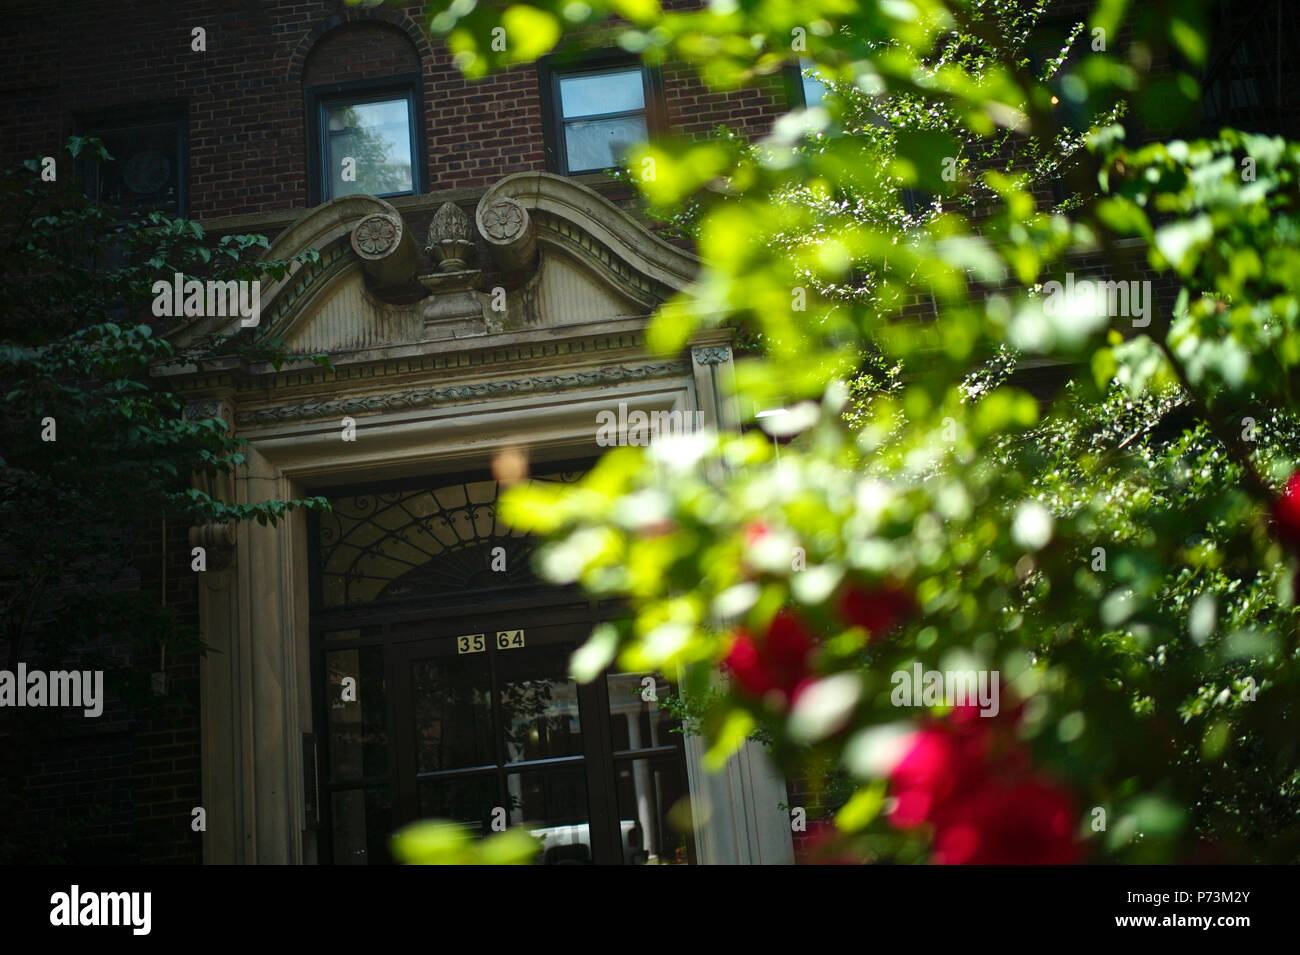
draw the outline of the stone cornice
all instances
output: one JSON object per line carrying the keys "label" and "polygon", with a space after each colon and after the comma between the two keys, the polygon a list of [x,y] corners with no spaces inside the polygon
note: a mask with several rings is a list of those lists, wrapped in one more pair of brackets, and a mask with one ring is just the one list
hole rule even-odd
{"label": "stone cornice", "polygon": [[244,426],[268,425],[288,421],[314,419],[353,414],[378,413],[416,409],[439,404],[477,399],[552,392],[631,381],[673,377],[690,373],[687,361],[677,360],[600,367],[555,374],[541,375],[502,380],[410,389],[390,393],[353,396],[304,402],[238,412],[236,422]]}
{"label": "stone cornice", "polygon": [[[564,320],[564,302],[570,296],[582,318],[573,324],[591,325],[598,315],[646,317],[694,279],[699,260],[652,234],[631,215],[585,185],[553,174],[534,172],[506,176],[484,192],[476,209],[476,230],[459,204],[442,202],[430,227],[430,252],[446,271],[465,271],[480,232],[502,267],[514,272],[508,287],[518,290],[510,307],[491,305],[504,316],[494,330],[486,295],[433,285],[416,275],[417,254],[398,206],[365,194],[339,197],[304,213],[275,239],[265,257],[287,261],[312,248],[320,254],[317,262],[297,263],[286,276],[266,283],[260,290],[261,312],[257,337],[309,342],[314,328],[322,338],[307,349],[331,350],[334,345],[367,345],[372,352],[415,345],[425,350],[464,349],[455,339],[479,338],[510,328],[515,333],[557,328]],[[228,318],[221,315],[203,317],[177,335],[182,346],[211,335],[239,333],[241,318]],[[346,315],[330,308],[331,296],[359,293],[345,290],[357,265],[368,273],[363,302],[353,303]],[[464,320],[469,328],[431,326],[430,313]],[[539,246],[553,248],[556,265],[547,270]],[[395,300],[376,295],[374,285],[397,291]],[[420,285],[432,293],[424,299],[406,297]],[[536,285],[515,285],[533,271],[538,277]],[[536,313],[539,297],[543,295],[547,314]]]}
{"label": "stone cornice", "polygon": [[648,231],[645,226],[594,190],[569,178],[546,173],[528,172],[506,176],[485,192],[479,203],[480,211],[502,199],[511,199],[530,211],[539,226],[539,240],[550,241],[578,255],[646,303],[659,303],[688,285],[698,272],[699,260]]}
{"label": "stone cornice", "polygon": [[[599,363],[635,364],[657,360],[644,349],[644,322],[623,321],[605,325],[597,333],[560,339],[536,335],[463,352],[431,352],[414,348],[395,355],[395,348],[365,361],[343,361],[330,368],[303,363],[276,370],[270,365],[215,364],[202,370],[191,368],[176,376],[173,384],[188,403],[199,403],[221,394],[253,408],[274,394],[285,403],[301,403],[333,396],[321,393],[361,387],[373,390],[378,381],[390,380],[390,391],[427,381],[432,372],[445,384],[449,378],[476,381],[488,376],[546,374],[553,370],[597,367]],[[704,331],[692,342],[697,349],[725,345],[731,339],[730,329],[721,328]]]}

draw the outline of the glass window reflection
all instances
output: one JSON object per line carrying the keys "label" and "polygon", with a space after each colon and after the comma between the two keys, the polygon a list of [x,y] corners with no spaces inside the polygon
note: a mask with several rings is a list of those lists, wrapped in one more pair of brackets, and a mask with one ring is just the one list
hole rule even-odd
{"label": "glass window reflection", "polygon": [[693,864],[693,837],[678,824],[688,793],[687,781],[678,761],[672,758],[619,760],[616,764],[616,786],[620,831],[623,837],[624,863],[629,864]]}
{"label": "glass window reflection", "polygon": [[567,677],[568,659],[573,647],[566,644],[505,650],[496,654],[501,688],[500,703],[504,730],[505,762],[510,763],[583,754],[583,742],[576,684]]}
{"label": "glass window reflection", "polygon": [[328,706],[328,735],[332,778],[336,780],[357,779],[385,774],[388,768],[388,735],[386,725],[386,697],[383,673],[383,650],[378,645],[330,652],[326,654]]}
{"label": "glass window reflection", "polygon": [[526,827],[542,844],[539,860],[542,864],[587,864],[592,862],[591,828],[587,807],[587,795],[583,769],[547,770],[512,773],[507,776],[507,787],[511,804],[509,812],[510,824]]}
{"label": "glass window reflection", "polygon": [[610,707],[611,733],[614,752],[627,751],[674,745],[678,742],[680,725],[660,703],[673,690],[661,674],[645,671],[641,672],[607,674],[606,678]]}
{"label": "glass window reflection", "polygon": [[417,661],[414,669],[415,719],[418,771],[425,772],[494,764],[489,666],[485,656],[476,654],[451,658],[431,658]]}

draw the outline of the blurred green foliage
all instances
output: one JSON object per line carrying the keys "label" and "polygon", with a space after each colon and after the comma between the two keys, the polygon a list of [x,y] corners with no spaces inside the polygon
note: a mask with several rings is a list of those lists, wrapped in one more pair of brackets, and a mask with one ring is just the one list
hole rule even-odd
{"label": "blurred green foliage", "polygon": [[[538,561],[547,577],[631,602],[633,616],[600,628],[574,665],[588,679],[607,665],[681,672],[714,766],[758,733],[788,774],[833,765],[856,784],[837,821],[860,859],[925,861],[929,831],[888,825],[887,748],[922,715],[890,704],[891,673],[923,668],[997,670],[1034,764],[1078,797],[1077,837],[1090,860],[1167,863],[1195,858],[1293,862],[1300,853],[1300,736],[1297,729],[1295,559],[1269,534],[1268,509],[1300,454],[1293,386],[1300,365],[1297,214],[1300,144],[1227,130],[1211,141],[1129,144],[1134,115],[1150,130],[1193,114],[1208,43],[1204,2],[1101,0],[1087,21],[1061,28],[1052,56],[1032,55],[1046,3],[1015,0],[717,1],[697,10],[664,10],[653,0],[541,0],[508,8],[472,3],[432,4],[431,20],[469,76],[538,57],[559,44],[619,45],[649,62],[684,60],[714,89],[749,85],[806,57],[830,88],[822,106],[787,114],[765,140],[654,141],[628,156],[629,173],[652,210],[692,228],[703,264],[695,283],[657,312],[647,338],[658,351],[676,353],[702,328],[730,323],[757,337],[762,353],[736,364],[736,406],[753,429],[610,451],[577,486],[520,485],[505,499],[508,520],[551,539]],[[780,608],[793,607],[818,639],[809,668],[821,689],[788,701],[731,690],[718,673],[740,630],[761,635]],[[891,585],[911,593],[919,611],[888,639],[875,639],[834,612],[846,589]],[[1133,298],[1060,300],[1050,282],[1116,282],[1134,296],[1150,281],[1145,314]],[[753,412],[779,402],[789,413],[754,422]],[[903,188],[925,198],[910,211],[900,202]],[[502,51],[490,43],[498,25],[509,37]],[[1044,187],[1061,177],[1063,198]]]}
{"label": "blurred green foliage", "polygon": [[523,829],[509,829],[481,839],[474,838],[464,826],[453,823],[431,820],[413,824],[395,834],[393,838],[393,855],[398,862],[406,864],[437,865],[519,865],[531,863],[541,850],[541,842]]}

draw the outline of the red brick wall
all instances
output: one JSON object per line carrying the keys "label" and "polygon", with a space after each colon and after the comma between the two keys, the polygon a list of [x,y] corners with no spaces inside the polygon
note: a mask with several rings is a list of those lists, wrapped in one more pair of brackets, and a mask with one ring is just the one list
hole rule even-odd
{"label": "red brick wall", "polygon": [[[23,806],[0,823],[12,835],[37,834],[40,851],[51,854],[31,861],[62,861],[77,864],[200,863],[202,850],[201,834],[191,829],[192,809],[201,805],[198,658],[193,654],[178,657],[174,652],[165,661],[170,687],[156,714],[125,705],[109,691],[102,715],[90,721],[69,716],[54,739],[42,735],[22,782]],[[166,603],[183,623],[198,628],[196,575],[190,570],[185,528],[171,526],[167,534]],[[134,567],[127,569],[115,583],[114,590],[162,594],[163,554],[161,523],[136,528]],[[85,649],[110,658],[115,666],[134,667],[144,678],[163,667],[158,652],[146,653],[133,646],[131,634],[118,633],[113,639]],[[11,730],[24,733],[21,723]]]}
{"label": "red brick wall", "polygon": [[[441,41],[420,31],[420,3],[360,10],[336,0],[273,3],[242,0],[137,0],[113,6],[110,15],[94,4],[69,4],[65,15],[47,3],[31,3],[6,16],[0,59],[4,65],[0,101],[0,159],[6,162],[54,152],[75,127],[75,116],[121,106],[183,100],[188,104],[190,213],[198,219],[306,207],[308,201],[305,85],[379,77],[417,70],[422,74],[428,191],[484,186],[509,173],[544,168],[542,106],[535,67],[525,66],[473,83],[460,76]],[[706,134],[722,121],[752,134],[766,129],[783,106],[784,93],[774,84],[774,97],[757,93],[709,94],[680,70],[666,74],[667,112],[673,129]],[[198,26],[206,31],[206,52],[191,51],[191,31]]]}
{"label": "red brick wall", "polygon": [[[164,662],[160,654],[134,653],[134,665],[151,673],[162,669],[167,675],[167,704],[156,718],[137,718],[134,722],[132,762],[132,840],[140,863],[200,863],[202,859],[202,834],[192,829],[192,810],[202,805],[200,783],[199,659],[197,655],[179,656],[169,651]],[[198,574],[191,569],[187,527],[168,524],[164,549],[161,523],[154,523],[138,532],[136,551],[141,590],[161,594],[165,558],[166,602],[182,624],[198,629]]]}

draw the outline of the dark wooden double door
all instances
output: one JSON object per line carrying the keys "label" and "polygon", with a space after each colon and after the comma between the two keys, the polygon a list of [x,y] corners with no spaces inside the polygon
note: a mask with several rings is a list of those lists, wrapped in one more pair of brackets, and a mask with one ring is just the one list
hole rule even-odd
{"label": "dark wooden double door", "polygon": [[[685,829],[688,790],[681,734],[661,703],[671,689],[661,674],[610,672],[583,686],[568,678],[569,657],[590,631],[590,620],[512,611],[440,621],[427,619],[324,632],[320,638],[328,742],[326,760],[326,828],[321,854],[339,863],[387,861],[387,833],[419,818],[451,819],[481,834],[519,825],[531,831],[543,845],[537,861],[548,864],[672,864],[692,861],[692,839]],[[346,677],[354,676],[353,700],[344,691]]]}

